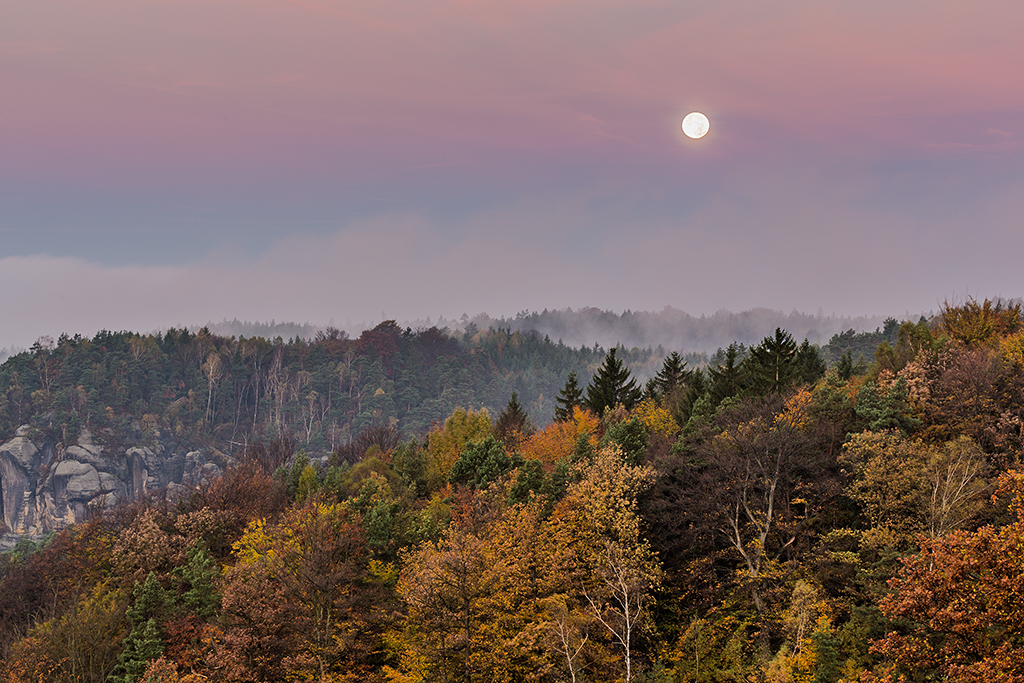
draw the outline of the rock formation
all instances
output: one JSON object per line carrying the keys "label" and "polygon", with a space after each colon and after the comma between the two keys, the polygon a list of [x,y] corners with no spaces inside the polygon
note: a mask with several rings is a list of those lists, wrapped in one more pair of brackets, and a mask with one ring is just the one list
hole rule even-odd
{"label": "rock formation", "polygon": [[145,494],[167,495],[172,499],[221,474],[221,466],[211,461],[200,451],[183,452],[173,442],[156,438],[154,444],[116,449],[109,449],[97,443],[87,430],[82,430],[75,443],[66,446],[57,442],[53,435],[22,425],[11,439],[0,445],[0,534],[0,548],[9,546],[23,536],[36,537],[83,520],[91,508],[110,507]]}

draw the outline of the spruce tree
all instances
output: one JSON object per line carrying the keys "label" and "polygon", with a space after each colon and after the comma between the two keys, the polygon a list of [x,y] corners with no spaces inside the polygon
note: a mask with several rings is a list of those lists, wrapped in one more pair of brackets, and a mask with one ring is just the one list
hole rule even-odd
{"label": "spruce tree", "polygon": [[665,399],[678,389],[688,378],[687,364],[677,352],[673,352],[664,359],[662,367],[654,377],[651,385],[654,391],[652,398],[659,400]]}
{"label": "spruce tree", "polygon": [[797,353],[797,345],[790,334],[777,327],[775,334],[764,338],[760,344],[752,348],[745,364],[753,393],[762,395],[783,393],[800,380],[800,368]]}
{"label": "spruce tree", "polygon": [[[220,603],[220,596],[216,588],[219,575],[218,564],[206,549],[205,544],[201,543],[187,551],[188,563],[174,569],[173,573],[182,582],[182,604],[187,611],[195,614],[205,620],[210,618],[216,613]],[[188,585],[188,590],[183,589]]]}
{"label": "spruce tree", "polygon": [[716,367],[709,366],[708,370],[710,377],[709,397],[711,408],[717,407],[725,399],[737,395],[743,390],[745,382],[745,370],[743,366],[744,361],[740,358],[741,348],[734,343],[725,350],[722,362]]}
{"label": "spruce tree", "polygon": [[826,374],[827,367],[817,347],[813,345],[812,346],[806,338],[796,351],[796,363],[799,369],[800,381],[806,384],[813,384]]}
{"label": "spruce tree", "polygon": [[111,683],[134,683],[139,680],[151,662],[163,654],[166,644],[159,622],[168,615],[172,605],[172,600],[151,571],[145,583],[136,585],[133,594],[135,604],[126,611],[126,615],[132,626],[131,630],[124,640],[124,648],[118,659],[118,664],[108,678]]}
{"label": "spruce tree", "polygon": [[621,403],[626,409],[632,409],[641,397],[641,392],[629,371],[616,356],[617,348],[612,348],[606,356],[602,365],[595,374],[587,388],[585,403],[586,407],[599,416],[608,408],[612,408]]}
{"label": "spruce tree", "polygon": [[499,440],[503,442],[507,448],[516,449],[522,440],[533,433],[533,427],[525,410],[518,399],[517,393],[513,392],[506,406],[499,414],[495,427],[495,432]]}
{"label": "spruce tree", "polygon": [[578,384],[577,375],[575,371],[570,371],[565,385],[556,398],[557,405],[555,411],[554,420],[561,422],[571,420],[573,416],[573,409],[583,404],[583,393]]}
{"label": "spruce tree", "polygon": [[851,350],[846,350],[840,358],[836,366],[836,372],[839,378],[844,381],[848,381],[852,377],[854,369]]}

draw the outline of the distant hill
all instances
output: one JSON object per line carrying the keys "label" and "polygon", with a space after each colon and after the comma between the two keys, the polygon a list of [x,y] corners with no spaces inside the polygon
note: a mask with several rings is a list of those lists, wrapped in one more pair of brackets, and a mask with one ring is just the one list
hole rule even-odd
{"label": "distant hill", "polygon": [[[697,317],[670,307],[657,312],[627,310],[621,314],[596,308],[545,310],[539,313],[523,311],[511,318],[492,318],[484,314],[457,323],[462,330],[469,323],[480,329],[507,328],[514,330],[532,330],[573,347],[599,345],[605,348],[621,345],[625,347],[662,347],[666,352],[711,353],[734,342],[749,345],[756,344],[779,328],[786,330],[797,340],[807,339],[813,344],[825,346],[834,335],[853,330],[857,332],[871,332],[884,326],[885,315],[852,317],[794,312],[789,313],[763,308],[757,308],[737,313],[721,310],[709,316]],[[918,315],[906,317],[916,321]]]}
{"label": "distant hill", "polygon": [[[485,313],[453,319],[440,318],[399,321],[400,326],[420,330],[435,327],[459,333],[501,328],[513,331],[534,331],[572,347],[592,347],[596,344],[606,349],[619,345],[629,348],[662,347],[666,352],[703,353],[710,354],[733,343],[754,345],[779,328],[786,330],[797,340],[807,339],[813,344],[825,346],[833,336],[852,330],[857,333],[880,331],[887,316],[877,315],[855,317],[780,311],[764,308],[757,308],[735,313],[723,309],[711,315],[695,316],[669,306],[659,311],[625,311],[621,313],[592,307],[577,309],[523,311],[511,317],[493,317]],[[214,334],[225,336],[293,339],[298,338],[309,340],[331,328],[308,323],[236,321],[209,322],[205,327]],[[349,324],[337,327],[353,339],[377,324]],[[897,316],[900,320],[917,320],[921,314]],[[191,332],[197,332],[201,327],[192,327]]]}

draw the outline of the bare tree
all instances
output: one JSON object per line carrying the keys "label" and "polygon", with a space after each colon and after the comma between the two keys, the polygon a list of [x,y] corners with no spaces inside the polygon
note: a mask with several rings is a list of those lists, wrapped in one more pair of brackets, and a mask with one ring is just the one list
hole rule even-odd
{"label": "bare tree", "polygon": [[985,456],[980,447],[968,437],[964,436],[946,444],[925,467],[931,495],[928,504],[928,534],[934,539],[960,527],[976,513],[986,483],[981,476],[987,466]]}
{"label": "bare tree", "polygon": [[596,591],[584,589],[583,593],[596,618],[608,631],[614,640],[623,648],[626,683],[633,679],[633,657],[635,637],[645,622],[648,608],[653,601],[649,591],[657,584],[658,574],[656,563],[645,543],[627,549],[615,541],[606,540],[604,552],[596,558],[594,573],[599,582]]}
{"label": "bare tree", "polygon": [[564,659],[569,672],[571,683],[576,683],[578,674],[581,668],[578,660],[589,640],[589,635],[586,631],[584,621],[581,617],[571,606],[568,597],[564,594],[557,594],[545,598],[541,603],[549,620],[546,623],[548,632],[560,657]]}

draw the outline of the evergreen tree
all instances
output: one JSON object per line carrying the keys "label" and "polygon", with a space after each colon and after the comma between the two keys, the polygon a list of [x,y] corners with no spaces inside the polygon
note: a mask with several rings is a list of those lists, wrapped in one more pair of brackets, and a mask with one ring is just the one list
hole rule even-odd
{"label": "evergreen tree", "polygon": [[643,460],[643,456],[649,444],[649,436],[647,430],[641,421],[635,417],[610,426],[605,436],[603,442],[607,444],[613,444],[619,446],[624,461],[631,465],[639,465]]}
{"label": "evergreen tree", "polygon": [[698,367],[687,371],[685,380],[663,403],[681,429],[687,425],[697,401],[708,392],[708,384],[704,371]]}
{"label": "evergreen tree", "polygon": [[449,482],[454,485],[461,485],[477,489],[483,489],[509,471],[519,466],[523,460],[518,454],[508,455],[500,442],[491,435],[480,441],[470,442],[453,465],[449,474]]}
{"label": "evergreen tree", "polygon": [[183,586],[189,586],[182,594],[182,603],[186,610],[195,614],[205,620],[211,618],[219,608],[220,602],[220,596],[217,590],[217,580],[220,574],[217,563],[202,543],[187,551],[188,563],[175,569],[174,573],[182,582]]}
{"label": "evergreen tree", "polygon": [[689,382],[687,389],[687,403],[690,407],[699,397],[704,395],[708,391],[709,387],[707,376],[700,368],[696,368],[690,372]]}
{"label": "evergreen tree", "polygon": [[678,352],[673,352],[664,359],[662,367],[649,384],[651,397],[659,402],[671,396],[688,378],[690,374],[687,370],[687,365]]}
{"label": "evergreen tree", "polygon": [[812,346],[806,338],[796,351],[796,363],[799,368],[800,382],[807,384],[813,384],[826,374],[827,367],[817,347],[813,345]]}
{"label": "evergreen tree", "polygon": [[745,364],[752,391],[757,394],[783,393],[800,380],[800,368],[797,353],[797,345],[790,334],[780,328],[776,328],[775,335],[764,338],[760,344],[752,348]]}
{"label": "evergreen tree", "polygon": [[630,372],[616,356],[617,348],[612,348],[606,356],[602,365],[595,374],[587,388],[585,403],[586,407],[599,416],[603,414],[606,408],[613,408],[620,403],[628,409],[632,409],[641,397],[641,390],[637,387],[636,380],[632,378]]}
{"label": "evergreen tree", "polygon": [[740,358],[740,347],[733,343],[725,350],[723,360],[716,366],[709,366],[710,384],[708,391],[711,407],[716,407],[725,399],[739,394],[743,388],[745,381],[745,370],[743,366],[743,362]]}
{"label": "evergreen tree", "polygon": [[506,406],[499,414],[495,427],[495,435],[503,442],[507,448],[516,449],[524,438],[532,434],[534,429],[526,412],[518,399],[517,393],[513,392]]}
{"label": "evergreen tree", "polygon": [[565,385],[556,398],[557,405],[555,411],[554,420],[561,422],[571,420],[574,408],[583,404],[583,393],[578,384],[577,375],[575,371],[570,371]]}
{"label": "evergreen tree", "polygon": [[853,374],[854,368],[851,350],[846,350],[842,355],[836,365],[836,372],[839,378],[848,382]]}
{"label": "evergreen tree", "polygon": [[816,629],[811,636],[811,641],[814,653],[815,666],[813,683],[833,683],[840,679],[842,673],[838,651],[840,643],[829,627]]}
{"label": "evergreen tree", "polygon": [[134,683],[139,680],[151,661],[163,654],[166,644],[159,623],[169,612],[172,602],[169,596],[151,572],[144,584],[137,584],[133,593],[134,605],[127,610],[126,615],[133,626],[124,641],[124,648],[118,659],[118,664],[108,678],[111,683]]}

